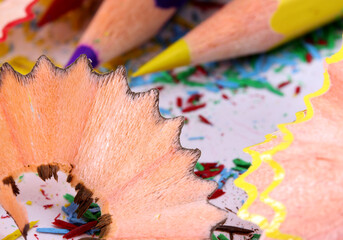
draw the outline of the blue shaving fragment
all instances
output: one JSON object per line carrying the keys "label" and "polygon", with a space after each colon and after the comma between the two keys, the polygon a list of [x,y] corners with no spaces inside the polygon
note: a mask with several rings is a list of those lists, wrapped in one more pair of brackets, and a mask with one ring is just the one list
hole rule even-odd
{"label": "blue shaving fragment", "polygon": [[304,40],[303,43],[308,52],[312,55],[312,57],[316,59],[320,59],[321,57],[317,49],[311,44],[307,43]]}
{"label": "blue shaving fragment", "polygon": [[161,114],[164,115],[171,115],[171,112],[168,110],[164,108],[159,107],[161,108],[159,108]]}
{"label": "blue shaving fragment", "polygon": [[199,91],[187,91],[187,94],[191,96],[192,95],[199,94]]}
{"label": "blue shaving fragment", "polygon": [[222,87],[234,89],[236,89],[240,87],[240,84],[236,83],[237,82],[232,82],[224,80],[217,80],[216,83],[217,84]]}
{"label": "blue shaving fragment", "polygon": [[65,234],[69,232],[70,231],[66,229],[50,228],[37,228],[36,231],[40,233],[44,233],[57,234]]}
{"label": "blue shaving fragment", "polygon": [[79,205],[73,202],[70,206],[66,208],[67,207],[62,207],[62,210],[69,216],[73,214],[77,210],[78,206]]}
{"label": "blue shaving fragment", "polygon": [[95,213],[100,212],[100,208],[98,207],[94,207],[96,208],[91,208],[87,209],[92,213]]}
{"label": "blue shaving fragment", "polygon": [[87,223],[86,221],[81,218],[77,218],[77,214],[74,212],[73,214],[68,216],[67,218],[68,222],[69,222],[76,225],[82,225]]}
{"label": "blue shaving fragment", "polygon": [[220,91],[220,90],[216,85],[209,83],[208,82],[205,86],[205,88],[211,92],[215,92],[216,93]]}
{"label": "blue shaving fragment", "polygon": [[203,136],[199,136],[197,137],[191,137],[187,139],[191,141],[196,140],[202,140],[205,138]]}

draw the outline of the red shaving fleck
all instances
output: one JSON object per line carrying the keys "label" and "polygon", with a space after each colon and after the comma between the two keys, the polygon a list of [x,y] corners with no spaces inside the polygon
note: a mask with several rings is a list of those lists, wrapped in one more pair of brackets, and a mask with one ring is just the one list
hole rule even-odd
{"label": "red shaving fleck", "polygon": [[325,45],[323,46],[327,45],[327,41],[323,39],[319,39],[317,43],[320,45]]}
{"label": "red shaving fleck", "polygon": [[94,221],[87,223],[76,228],[72,230],[63,236],[63,238],[68,238],[66,239],[78,236],[82,234],[96,226],[98,222],[97,221]]}
{"label": "red shaving fleck", "polygon": [[174,74],[176,73],[171,73],[170,75],[172,76],[173,80],[176,84],[181,82],[180,81],[180,80],[176,78],[178,77]]}
{"label": "red shaving fleck", "polygon": [[224,87],[218,84],[215,85],[221,90],[225,88]]}
{"label": "red shaving fleck", "polygon": [[45,198],[47,200],[51,200],[47,195],[43,189],[40,189],[40,190],[42,194]]}
{"label": "red shaving fleck", "polygon": [[38,240],[39,240],[39,239],[37,234],[34,234],[34,237]]}
{"label": "red shaving fleck", "polygon": [[208,170],[198,171],[193,172],[198,176],[205,179],[208,178],[213,177],[221,173],[224,168],[224,165],[220,165],[214,169],[218,169],[214,171],[212,170],[211,172],[211,169]]}
{"label": "red shaving fleck", "polygon": [[290,84],[292,82],[288,80],[288,81],[283,82],[278,85],[278,89],[280,89]]}
{"label": "red shaving fleck", "polygon": [[176,104],[177,106],[181,108],[182,106],[182,98],[181,97],[177,97]]}
{"label": "red shaving fleck", "polygon": [[201,115],[197,116],[199,117],[200,121],[204,123],[209,125],[213,125],[208,119]]}
{"label": "red shaving fleck", "polygon": [[222,98],[228,100],[229,100],[229,98],[226,94],[222,94]]}
{"label": "red shaving fleck", "polygon": [[45,210],[53,207],[53,204],[49,204],[47,205],[43,205],[43,206]]}
{"label": "red shaving fleck", "polygon": [[201,165],[205,168],[203,169],[208,170],[216,167],[217,165],[217,163],[201,163]]}
{"label": "red shaving fleck", "polygon": [[1,219],[11,218],[10,217],[9,215],[5,215],[0,217],[2,218]]}
{"label": "red shaving fleck", "polygon": [[193,106],[191,106],[183,109],[182,112],[185,113],[197,110],[205,107],[206,105],[206,103],[204,103],[199,105]]}
{"label": "red shaving fleck", "polygon": [[298,95],[301,91],[301,87],[299,86],[297,86],[295,90],[295,91],[294,95]]}
{"label": "red shaving fleck", "polygon": [[55,219],[55,221],[51,223],[54,225],[58,227],[70,230],[77,228],[77,226],[75,225],[61,220]]}
{"label": "red shaving fleck", "polygon": [[225,193],[222,189],[218,189],[207,199],[215,199],[225,194]]}
{"label": "red shaving fleck", "polygon": [[156,90],[157,89],[160,91],[164,89],[164,86],[156,86]]}
{"label": "red shaving fleck", "polygon": [[310,53],[307,53],[306,56],[306,60],[308,63],[312,62],[313,57],[312,56]]}
{"label": "red shaving fleck", "polygon": [[197,94],[197,93],[192,95],[188,98],[187,102],[189,103],[193,103],[195,101],[199,101],[203,95],[201,94]]}
{"label": "red shaving fleck", "polygon": [[56,220],[60,217],[61,213],[60,213],[53,219]]}
{"label": "red shaving fleck", "polygon": [[184,121],[186,125],[187,124],[189,123],[189,120],[186,116]]}
{"label": "red shaving fleck", "polygon": [[201,66],[199,65],[197,66],[196,67],[196,71],[202,74],[203,75],[208,75],[207,71]]}

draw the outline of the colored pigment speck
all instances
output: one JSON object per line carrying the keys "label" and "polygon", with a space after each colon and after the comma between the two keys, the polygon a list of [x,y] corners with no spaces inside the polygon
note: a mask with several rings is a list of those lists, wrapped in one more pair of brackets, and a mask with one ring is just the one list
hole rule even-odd
{"label": "colored pigment speck", "polygon": [[211,240],[218,240],[216,236],[212,233],[211,238]]}
{"label": "colored pigment speck", "polygon": [[204,167],[201,163],[197,162],[195,167],[198,171],[202,171],[206,169]]}
{"label": "colored pigment speck", "polygon": [[45,210],[49,209],[53,207],[53,204],[49,204],[47,205],[43,205],[43,206]]}
{"label": "colored pigment speck", "polygon": [[229,100],[229,98],[226,94],[222,94],[222,98],[226,100]]}
{"label": "colored pigment speck", "polygon": [[251,163],[245,161],[239,158],[235,158],[233,161],[236,166],[239,167],[246,169],[248,169],[251,165]]}
{"label": "colored pigment speck", "polygon": [[307,53],[306,56],[306,61],[309,63],[311,63],[313,59],[312,55],[309,53]]}
{"label": "colored pigment speck", "polygon": [[58,234],[66,234],[70,231],[66,229],[50,228],[37,228],[36,231],[40,233]]}
{"label": "colored pigment speck", "polygon": [[159,109],[161,114],[164,115],[171,115],[171,113],[168,109],[162,108],[160,107]]}
{"label": "colored pigment speck", "polygon": [[208,125],[213,125],[207,118],[202,115],[198,115],[199,119],[202,123],[204,123]]}
{"label": "colored pigment speck", "polygon": [[221,189],[217,189],[210,197],[207,198],[211,200],[211,199],[215,199],[220,197],[226,193]]}
{"label": "colored pigment speck", "polygon": [[278,73],[282,71],[285,67],[285,65],[281,65],[275,69],[274,72]]}
{"label": "colored pigment speck", "polygon": [[290,84],[291,82],[291,80],[287,80],[287,81],[281,83],[276,87],[279,89],[280,89]]}
{"label": "colored pigment speck", "polygon": [[183,113],[186,113],[198,110],[199,109],[204,108],[206,105],[206,103],[203,103],[203,104],[192,106],[187,107],[182,110]]}
{"label": "colored pigment speck", "polygon": [[40,189],[40,191],[45,198],[47,200],[51,200],[48,196],[43,189]]}
{"label": "colored pigment speck", "polygon": [[28,205],[32,205],[32,200],[31,202],[30,200],[25,203]]}
{"label": "colored pigment speck", "polygon": [[188,140],[193,141],[198,140],[202,140],[205,138],[203,136],[200,136],[196,137],[189,137]]}
{"label": "colored pigment speck", "polygon": [[298,96],[296,95],[300,94],[301,90],[301,86],[297,86],[295,89],[294,94],[294,96]]}
{"label": "colored pigment speck", "polygon": [[229,240],[225,235],[221,234],[219,236],[218,234],[218,239],[221,240]]}
{"label": "colored pigment speck", "polygon": [[253,240],[259,240],[261,236],[260,234],[254,234],[252,238],[250,239]]}
{"label": "colored pigment speck", "polygon": [[195,104],[200,101],[200,100],[203,96],[203,94],[202,94],[197,93],[193,94],[187,99],[187,103],[190,103]]}
{"label": "colored pigment speck", "polygon": [[176,102],[177,107],[182,108],[182,107],[183,103],[182,105],[183,102],[181,97],[177,97]]}

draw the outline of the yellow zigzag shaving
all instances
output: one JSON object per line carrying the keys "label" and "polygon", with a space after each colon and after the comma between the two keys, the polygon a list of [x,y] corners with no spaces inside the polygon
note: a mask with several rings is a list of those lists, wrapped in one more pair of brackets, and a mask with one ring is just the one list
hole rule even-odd
{"label": "yellow zigzag shaving", "polygon": [[[304,97],[304,101],[306,106],[307,111],[297,113],[295,122],[282,124],[279,124],[278,127],[283,134],[283,141],[279,144],[270,150],[260,153],[251,149],[255,146],[251,146],[243,150],[248,153],[252,156],[252,166],[234,182],[237,186],[245,190],[248,195],[248,199],[241,208],[238,213],[238,216],[245,220],[247,220],[259,225],[264,230],[267,237],[277,239],[283,239],[301,240],[301,237],[286,234],[279,232],[279,227],[285,219],[287,211],[283,204],[269,197],[269,193],[275,189],[284,179],[285,171],[282,166],[273,160],[273,155],[278,152],[287,149],[293,141],[294,138],[292,132],[287,129],[287,125],[299,123],[310,120],[313,116],[313,108],[310,100],[315,97],[322,95],[330,88],[330,81],[327,69],[324,74],[324,82],[321,89]],[[274,177],[273,181],[260,195],[260,201],[261,201],[271,207],[276,212],[270,224],[264,216],[249,213],[248,209],[256,199],[259,194],[256,186],[245,181],[245,178],[258,169],[263,161],[266,163],[274,170]],[[331,64],[343,60],[343,46],[339,52],[331,57],[326,59],[327,64]],[[269,142],[277,137],[274,134],[265,135],[266,139],[263,143],[257,144],[260,145]]]}

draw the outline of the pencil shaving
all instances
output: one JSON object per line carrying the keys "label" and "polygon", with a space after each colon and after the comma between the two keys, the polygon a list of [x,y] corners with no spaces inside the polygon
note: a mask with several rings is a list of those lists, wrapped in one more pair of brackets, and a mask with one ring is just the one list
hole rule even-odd
{"label": "pencil shaving", "polygon": [[342,96],[342,89],[341,78],[343,71],[343,50],[327,60],[328,65],[326,70],[324,83],[322,88],[316,92],[308,95],[304,99],[307,109],[297,114],[295,123],[279,124],[280,131],[275,135],[269,135],[264,143],[245,149],[253,158],[253,166],[236,181],[236,185],[244,189],[250,197],[237,214],[243,218],[255,222],[264,230],[265,237],[276,239],[317,239],[332,240],[339,239],[343,232],[340,226],[342,210],[339,203],[343,200],[343,194],[339,187],[343,181],[341,156],[342,142],[343,135],[341,106]]}
{"label": "pencil shaving", "polygon": [[78,213],[80,217],[97,198],[103,213],[96,226],[101,232],[100,237],[107,239],[199,239],[209,238],[212,228],[225,219],[225,212],[209,204],[206,198],[216,189],[216,184],[196,177],[193,171],[195,163],[200,155],[199,150],[182,149],[179,139],[183,118],[166,119],[161,117],[158,108],[158,93],[156,89],[141,93],[133,93],[128,87],[124,68],[120,67],[114,72],[102,75],[91,72],[90,64],[85,56],[80,57],[77,61],[65,70],[55,67],[44,55],[37,62],[31,73],[24,76],[14,71],[10,65],[4,64],[1,70],[0,107],[0,150],[0,178],[7,180],[0,183],[0,203],[14,219],[22,233],[26,234],[28,221],[25,208],[15,200],[16,186],[14,180],[23,171],[36,171],[42,180],[56,178],[59,170],[68,174],[68,181],[76,188],[77,192],[74,202],[78,204]]}

